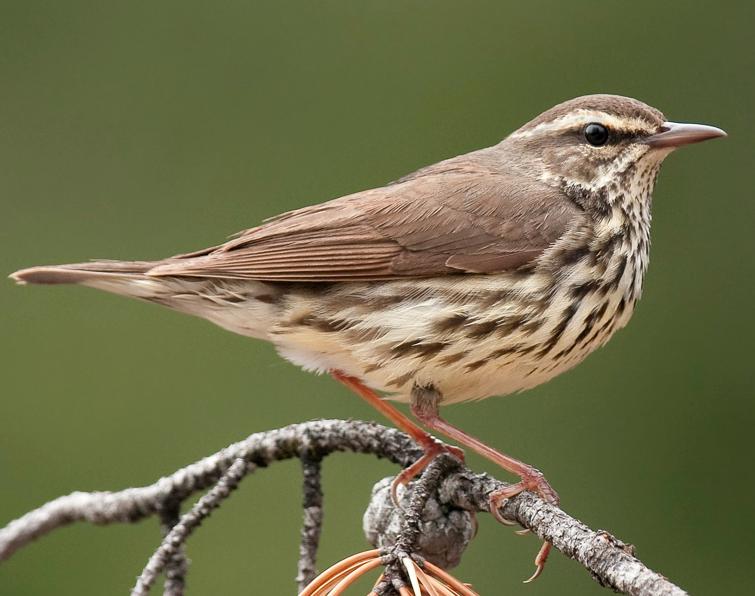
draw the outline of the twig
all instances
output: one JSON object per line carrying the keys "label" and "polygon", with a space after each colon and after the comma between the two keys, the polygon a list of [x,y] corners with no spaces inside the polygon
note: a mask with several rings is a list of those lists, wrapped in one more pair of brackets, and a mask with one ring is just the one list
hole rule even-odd
{"label": "twig", "polygon": [[[639,596],[685,596],[686,592],[658,573],[650,569],[634,556],[634,548],[602,530],[593,530],[555,506],[548,504],[532,493],[523,492],[508,501],[500,510],[504,518],[514,520],[547,541],[564,554],[582,564],[599,584],[621,593]],[[492,492],[508,486],[486,474],[475,474],[463,467],[456,473],[446,478],[440,489],[441,498],[458,506],[479,511],[488,511],[488,495]]]}
{"label": "twig", "polygon": [[452,472],[459,469],[461,465],[459,461],[445,453],[434,459],[427,467],[418,480],[413,484],[408,506],[404,511],[403,527],[399,539],[396,544],[398,548],[409,553],[414,552],[417,539],[421,530],[422,514],[429,498],[435,493],[444,477],[448,477]]}
{"label": "twig", "polygon": [[[186,574],[188,569],[188,561],[185,554],[185,549],[181,545],[167,562],[165,568],[165,580],[163,590],[163,596],[184,596]],[[175,502],[166,504],[159,514],[164,537],[168,535],[171,529],[178,523],[180,516],[180,502]]]}
{"label": "twig", "polygon": [[[255,434],[148,486],[115,492],[75,493],[58,498],[11,522],[0,531],[0,562],[34,539],[75,521],[87,521],[97,524],[135,521],[162,512],[168,503],[180,503],[196,492],[204,490],[218,483],[217,491],[228,491],[243,475],[248,461],[261,467],[275,461],[308,455],[318,460],[335,451],[370,453],[406,467],[423,453],[407,436],[397,430],[359,421],[322,420],[297,424],[271,431]],[[525,492],[513,498],[500,509],[503,517],[517,521],[570,557],[578,561],[603,585],[624,593],[643,596],[681,596],[686,593],[635,558],[629,547],[605,532],[592,530],[556,507],[549,505],[531,493]],[[487,511],[489,493],[506,485],[484,474],[478,475],[462,466],[442,480],[439,492],[442,503],[477,511]],[[170,555],[177,552],[188,534],[184,534],[190,511],[167,535],[164,544],[176,536],[182,537],[178,544],[168,549]],[[233,469],[222,488],[219,481],[233,465]],[[165,561],[156,567],[165,567],[169,557]]]}
{"label": "twig", "polygon": [[296,580],[299,593],[316,577],[316,558],[320,537],[323,518],[323,497],[321,485],[321,461],[302,457],[303,483],[303,520]]}
{"label": "twig", "polygon": [[146,596],[159,575],[185,543],[189,536],[214,509],[236,489],[241,479],[246,475],[250,468],[250,464],[244,458],[238,458],[223,475],[212,489],[202,497],[196,503],[167,534],[158,548],[150,558],[131,592],[131,596]]}
{"label": "twig", "polygon": [[0,531],[0,561],[4,560],[29,542],[58,528],[77,521],[86,521],[100,525],[115,523],[133,522],[157,514],[164,502],[183,501],[195,493],[213,486],[236,459],[243,458],[263,466],[276,461],[297,457],[303,438],[323,457],[335,451],[346,451],[375,454],[402,466],[409,464],[421,454],[421,450],[405,435],[399,431],[368,422],[332,420],[319,420],[289,426],[274,430],[255,434],[216,453],[160,479],[151,485],[114,492],[76,492],[55,499],[11,522]]}

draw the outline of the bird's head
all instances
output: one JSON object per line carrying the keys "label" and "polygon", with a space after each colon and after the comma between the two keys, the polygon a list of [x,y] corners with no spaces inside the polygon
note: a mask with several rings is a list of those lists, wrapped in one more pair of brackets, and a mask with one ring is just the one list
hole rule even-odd
{"label": "bird's head", "polygon": [[616,194],[613,190],[650,195],[659,166],[664,158],[677,147],[725,135],[725,131],[711,126],[668,122],[660,111],[635,99],[613,95],[590,95],[569,100],[546,111],[514,132],[501,143],[507,154],[515,157],[514,166],[522,173],[533,175],[543,182],[584,193],[594,192]]}

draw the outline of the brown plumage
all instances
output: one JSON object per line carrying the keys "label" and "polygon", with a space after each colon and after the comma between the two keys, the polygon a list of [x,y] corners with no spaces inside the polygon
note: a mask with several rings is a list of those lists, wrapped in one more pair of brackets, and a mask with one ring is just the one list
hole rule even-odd
{"label": "brown plumage", "polygon": [[[676,147],[725,134],[711,126],[670,124],[659,111],[633,99],[604,94],[574,99],[546,111],[496,145],[429,166],[384,187],[368,190],[278,216],[215,247],[154,262],[107,261],[26,269],[12,275],[20,283],[77,283],[158,303],[210,320],[232,331],[271,341],[285,358],[308,369],[332,373],[423,444],[429,455],[396,479],[404,483],[444,447],[376,395],[373,388],[412,403],[412,410],[425,424],[479,452],[522,478],[510,491],[492,496],[492,511],[507,497],[527,488],[556,503],[557,496],[537,470],[492,449],[444,421],[438,414],[438,404],[505,394],[536,386],[578,363],[629,321],[648,264],[651,192],[662,160]],[[536,561],[539,574],[548,552],[545,546]]]}
{"label": "brown plumage", "polygon": [[457,170],[425,175],[285,214],[240,234],[233,240],[203,255],[171,260],[150,270],[152,275],[168,275],[305,282],[397,279],[407,277],[430,277],[463,272],[492,273],[513,269],[532,260],[564,233],[571,218],[577,215],[576,207],[564,200],[562,193],[536,182],[482,168],[468,158],[457,162]]}
{"label": "brown plumage", "polygon": [[531,261],[563,235],[580,211],[561,191],[522,176],[497,172],[476,163],[475,154],[450,160],[448,168],[433,170],[381,188],[365,191],[272,218],[262,225],[240,233],[232,240],[216,247],[155,262],[102,262],[33,269],[17,274],[17,279],[31,283],[64,283],[73,270],[133,273],[146,273],[152,276],[168,276],[275,281],[364,281],[437,276],[461,273],[493,273],[515,269]]}

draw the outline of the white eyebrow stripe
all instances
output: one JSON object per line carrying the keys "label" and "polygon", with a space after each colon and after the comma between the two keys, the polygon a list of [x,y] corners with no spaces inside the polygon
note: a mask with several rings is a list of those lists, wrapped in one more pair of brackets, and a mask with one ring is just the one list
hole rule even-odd
{"label": "white eyebrow stripe", "polygon": [[651,128],[648,122],[639,118],[621,118],[596,110],[579,109],[550,121],[544,122],[530,129],[511,133],[510,138],[527,138],[546,133],[552,133],[565,132],[592,122],[598,122],[608,127],[617,130],[637,130],[650,132]]}

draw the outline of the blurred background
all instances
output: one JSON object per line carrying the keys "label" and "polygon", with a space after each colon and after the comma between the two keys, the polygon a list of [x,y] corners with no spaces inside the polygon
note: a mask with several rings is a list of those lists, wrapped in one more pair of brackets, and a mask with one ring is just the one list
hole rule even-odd
{"label": "blurred background", "polygon": [[[729,131],[730,138],[681,150],[667,161],[655,191],[652,259],[644,297],[629,327],[575,370],[526,394],[448,408],[445,415],[468,431],[544,470],[570,514],[636,545],[642,559],[694,594],[738,594],[751,590],[754,275],[753,200],[754,16],[752,2],[540,2],[507,6],[500,2],[187,2],[1,1],[0,13],[0,273],[36,264],[73,262],[94,258],[151,259],[207,246],[276,213],[385,183],[431,162],[495,143],[544,109],[573,96],[604,91],[637,97],[661,109],[670,119],[715,124]],[[76,490],[113,490],[147,483],[253,432],[322,416],[378,419],[377,414],[332,381],[307,374],[280,360],[270,347],[165,309],[75,287],[17,287],[1,282],[0,525],[56,496]],[[190,540],[189,594],[293,594],[300,516],[300,474],[294,461],[256,473]],[[0,567],[0,594],[125,594],[160,539],[156,521],[129,526],[72,526],[32,544]],[[567,595],[604,593],[580,566],[555,552],[542,579],[524,587],[538,544],[481,516],[481,529],[456,574],[485,594]],[[322,567],[366,547],[360,523],[372,483],[396,469],[367,457],[339,455],[325,461],[326,516],[320,561]],[[471,454],[469,464],[505,476]]]}

